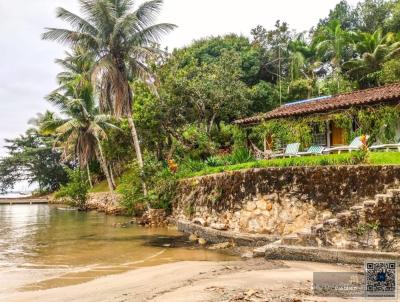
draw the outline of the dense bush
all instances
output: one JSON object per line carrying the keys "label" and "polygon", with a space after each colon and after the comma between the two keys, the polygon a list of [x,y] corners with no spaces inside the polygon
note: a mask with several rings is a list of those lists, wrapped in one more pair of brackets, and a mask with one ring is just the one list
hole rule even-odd
{"label": "dense bush", "polygon": [[[129,168],[122,176],[117,190],[122,196],[121,204],[128,210],[128,213],[138,215],[148,206],[152,208],[169,210],[171,201],[174,197],[177,179],[176,175],[160,162],[150,158],[145,161],[144,172],[142,175],[136,161],[132,162],[129,166]],[[144,195],[142,189],[142,179],[145,180],[148,192],[147,196]]]}
{"label": "dense bush", "polygon": [[63,198],[72,205],[77,207],[83,210],[86,208],[86,203],[88,196],[89,184],[85,173],[78,169],[73,170],[71,169],[67,169],[68,177],[68,182],[66,185],[62,185],[60,189],[56,192],[55,197],[57,199]]}

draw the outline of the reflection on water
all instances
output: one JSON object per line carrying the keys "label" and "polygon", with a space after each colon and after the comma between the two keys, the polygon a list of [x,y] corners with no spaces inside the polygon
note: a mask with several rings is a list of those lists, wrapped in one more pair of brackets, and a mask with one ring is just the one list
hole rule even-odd
{"label": "reflection on water", "polygon": [[85,213],[81,212],[60,210],[56,206],[38,205],[15,205],[11,206],[0,206],[0,294],[20,288],[27,290],[69,285],[87,281],[99,276],[121,272],[138,267],[183,260],[227,260],[233,257],[217,252],[193,248],[179,232],[169,229],[154,229],[131,226],[124,228],[114,226],[125,221],[129,218],[109,216],[94,212]]}

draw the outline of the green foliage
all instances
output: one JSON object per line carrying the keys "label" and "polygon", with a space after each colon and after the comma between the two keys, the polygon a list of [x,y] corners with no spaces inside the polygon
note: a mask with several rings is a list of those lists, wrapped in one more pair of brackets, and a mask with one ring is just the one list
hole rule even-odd
{"label": "green foliage", "polygon": [[381,29],[377,29],[374,33],[366,33],[362,32],[357,34],[354,38],[356,52],[361,55],[356,58],[349,60],[343,64],[343,68],[350,78],[358,81],[360,88],[379,86],[382,75],[382,68],[385,62],[397,57],[400,51],[400,43],[398,37],[392,33],[384,35]]}
{"label": "green foliage", "polygon": [[51,137],[43,136],[33,129],[29,129],[26,134],[11,140],[5,140],[9,144],[5,147],[8,151],[8,155],[0,160],[0,192],[4,192],[13,188],[15,184],[21,181],[26,181],[30,184],[37,184],[41,192],[52,192],[56,190],[67,181],[67,175],[61,163],[61,155],[58,151],[53,149],[53,145],[54,141]]}
{"label": "green foliage", "polygon": [[250,106],[249,108],[249,112],[255,112],[253,113],[261,112],[265,112],[269,111],[273,109],[279,105],[279,91],[278,87],[268,82],[264,81],[260,81],[260,82],[253,86],[248,90],[248,99],[251,100]]}
{"label": "green foliage", "polygon": [[377,231],[379,228],[379,223],[359,223],[356,228],[355,231],[357,235],[361,236],[365,235],[369,235],[372,231]]}
{"label": "green foliage", "polygon": [[388,61],[383,64],[382,71],[380,75],[380,81],[381,81],[386,84],[394,83],[400,81],[400,60],[396,59],[393,59]]}
{"label": "green foliage", "polygon": [[369,143],[372,143],[378,141],[385,143],[392,143],[396,142],[395,139],[398,119],[400,115],[400,108],[398,107],[385,106],[375,107],[377,108],[372,107],[362,110],[357,110],[357,118],[359,126],[358,133],[361,133],[370,135]]}
{"label": "green foliage", "polygon": [[288,98],[292,100],[297,100],[306,99],[311,97],[313,92],[313,81],[309,79],[300,79],[290,82],[288,88],[289,92],[288,94]]}
{"label": "green foliage", "polygon": [[231,154],[227,156],[226,161],[228,164],[232,165],[241,163],[245,163],[254,160],[253,156],[252,155],[247,148],[236,148]]}
{"label": "green foliage", "polygon": [[[148,157],[144,166],[144,174],[143,176],[141,170],[135,161],[130,164],[128,169],[121,177],[117,190],[122,196],[121,204],[127,209],[128,213],[137,215],[142,212],[146,205],[148,205],[152,208],[160,208],[169,210],[171,206],[171,202],[175,195],[177,180],[176,175],[170,172],[168,168],[164,167],[160,162]],[[146,183],[148,191],[147,197],[142,193],[142,179],[144,179]]]}
{"label": "green foliage", "polygon": [[400,152],[363,152],[358,152],[335,154],[301,157],[297,157],[277,159],[252,161],[250,162],[233,165],[214,167],[207,167],[200,171],[187,172],[179,176],[182,178],[186,178],[230,171],[255,168],[282,167],[301,166],[326,166],[349,165],[353,165],[367,162],[369,164],[375,165],[400,164]]}
{"label": "green foliage", "polygon": [[117,192],[122,195],[121,205],[126,208],[129,214],[139,214],[143,209],[146,200],[143,194],[142,189],[142,184],[141,171],[139,167],[136,162],[134,162],[127,166],[127,172],[123,173],[121,177],[119,186],[117,188]]}
{"label": "green foliage", "polygon": [[[212,156],[208,158],[204,161],[204,164],[209,167],[215,167],[227,165],[235,165],[233,164],[245,163],[254,160],[254,158],[248,149],[243,147],[244,148],[238,148],[234,149],[232,153],[227,155]],[[199,171],[204,168],[204,165],[199,165],[194,169],[189,170],[191,171]]]}
{"label": "green foliage", "polygon": [[266,138],[270,138],[272,142],[272,149],[280,148],[285,145],[291,143],[296,142],[300,142],[304,149],[309,146],[312,142],[312,131],[311,126],[315,121],[311,118],[306,118],[302,119],[285,119],[269,120],[255,127],[252,132],[251,137],[256,139],[256,141],[262,142]]}
{"label": "green foliage", "polygon": [[213,139],[217,144],[220,149],[232,149],[234,150],[238,148],[244,148],[246,143],[246,134],[244,130],[240,127],[236,125],[228,124],[221,122],[218,128],[215,129],[212,134]]}
{"label": "green foliage", "polygon": [[182,130],[182,141],[181,139],[182,147],[182,157],[189,157],[193,159],[204,159],[206,158],[215,152],[216,146],[208,134],[205,125],[199,124],[187,124]]}
{"label": "green foliage", "polygon": [[[356,136],[364,134],[370,136],[368,141],[370,145],[378,141],[385,143],[395,142],[396,131],[398,118],[400,115],[400,108],[397,106],[380,106],[376,107],[370,107],[362,109],[350,109],[340,112],[329,114],[302,117],[298,118],[269,120],[253,128],[250,137],[257,142],[261,142],[267,137],[272,138],[272,149],[280,148],[288,143],[299,142],[304,149],[312,144],[312,126],[317,126],[322,132],[326,127],[327,121],[331,121],[336,127],[341,128],[345,130],[345,140],[348,144]],[[356,131],[353,131],[353,124],[354,118],[356,121]]]}
{"label": "green foliage", "polygon": [[85,173],[79,169],[71,170],[73,169],[67,169],[68,177],[68,182],[66,185],[62,185],[60,189],[56,192],[55,197],[58,199],[62,198],[66,198],[72,205],[77,207],[82,210],[86,208],[86,202],[88,197],[89,185],[87,177]]}

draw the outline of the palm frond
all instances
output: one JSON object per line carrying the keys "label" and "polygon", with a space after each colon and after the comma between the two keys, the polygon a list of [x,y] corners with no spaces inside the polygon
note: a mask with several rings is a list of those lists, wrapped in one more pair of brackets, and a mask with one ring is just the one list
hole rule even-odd
{"label": "palm frond", "polygon": [[148,27],[154,23],[160,12],[163,4],[163,0],[151,0],[153,1],[148,1],[141,4],[136,11],[136,15],[139,23],[142,28]]}
{"label": "palm frond", "polygon": [[61,7],[58,7],[56,13],[58,18],[59,18],[71,24],[71,26],[81,33],[86,33],[90,35],[95,36],[98,34],[98,30],[91,24],[87,21],[81,17]]}
{"label": "palm frond", "polygon": [[176,28],[176,25],[168,23],[160,23],[148,27],[139,32],[138,32],[134,34],[130,37],[128,38],[127,45],[135,45],[150,46],[159,42],[163,35],[167,34]]}
{"label": "palm frond", "polygon": [[46,28],[46,32],[42,34],[42,39],[47,40],[56,41],[60,43],[70,45],[74,47],[79,44],[82,44],[94,49],[98,46],[96,38],[93,36],[88,34],[66,29],[54,28]]}

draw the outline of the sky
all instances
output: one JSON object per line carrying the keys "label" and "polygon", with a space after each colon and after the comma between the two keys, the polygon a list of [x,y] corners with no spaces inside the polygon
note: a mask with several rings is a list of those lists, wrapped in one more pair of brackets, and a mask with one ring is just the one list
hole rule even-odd
{"label": "sky", "polygon": [[[55,76],[60,70],[54,63],[54,59],[62,57],[66,47],[53,42],[43,41],[39,38],[45,27],[63,27],[63,23],[55,18],[55,8],[61,6],[74,12],[79,12],[78,0],[0,0],[0,156],[4,156],[4,138],[12,138],[22,133],[29,127],[28,121],[38,113],[52,107],[44,100],[44,96],[56,87]],[[278,19],[289,23],[290,27],[299,32],[310,29],[337,4],[339,0],[235,0],[164,0],[164,6],[158,22],[168,22],[176,24],[178,28],[163,39],[162,44],[170,49],[187,45],[194,40],[205,37],[235,33],[250,36],[250,30],[259,24],[270,30]],[[359,0],[347,0],[351,5],[355,5]]]}

